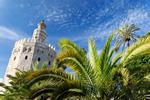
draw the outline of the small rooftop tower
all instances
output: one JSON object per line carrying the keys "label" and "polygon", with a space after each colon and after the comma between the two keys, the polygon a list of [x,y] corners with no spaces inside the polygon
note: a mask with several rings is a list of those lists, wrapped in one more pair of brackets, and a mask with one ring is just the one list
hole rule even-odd
{"label": "small rooftop tower", "polygon": [[35,41],[40,42],[45,42],[46,37],[46,33],[45,30],[46,26],[44,22],[44,20],[42,20],[38,25],[38,27],[34,30],[32,39]]}

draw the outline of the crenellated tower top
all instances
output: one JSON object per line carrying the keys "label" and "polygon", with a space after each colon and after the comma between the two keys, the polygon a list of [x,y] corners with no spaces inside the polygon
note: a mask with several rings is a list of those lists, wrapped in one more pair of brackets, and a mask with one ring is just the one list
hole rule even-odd
{"label": "crenellated tower top", "polygon": [[46,26],[44,22],[44,20],[41,20],[43,21],[39,21],[41,22],[39,23],[37,28],[34,30],[32,40],[36,42],[45,42],[46,37],[46,33],[45,30]]}
{"label": "crenellated tower top", "polygon": [[21,39],[17,41],[16,42],[12,51],[12,53],[9,61],[8,66],[5,73],[4,79],[4,83],[9,85],[9,80],[7,76],[8,75],[10,75],[15,76],[17,71],[16,69],[19,69],[21,71],[33,70],[33,66],[37,61],[40,69],[40,66],[42,66],[42,64],[45,64],[50,67],[53,61],[56,56],[56,52],[54,47],[50,44],[48,44],[45,42],[46,36],[46,31],[45,33],[46,26],[43,20],[42,19],[35,30],[34,30],[33,34],[32,39],[28,38]]}

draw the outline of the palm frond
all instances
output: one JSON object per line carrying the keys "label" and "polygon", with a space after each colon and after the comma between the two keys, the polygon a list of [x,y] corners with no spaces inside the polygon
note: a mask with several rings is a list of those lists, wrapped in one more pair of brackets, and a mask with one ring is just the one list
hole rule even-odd
{"label": "palm frond", "polygon": [[86,53],[84,49],[79,47],[78,45],[71,41],[66,39],[61,39],[59,42],[59,48],[60,46],[61,50],[66,49],[72,49],[76,52],[80,54],[82,57],[83,58],[87,57],[86,56]]}
{"label": "palm frond", "polygon": [[98,58],[97,50],[95,44],[95,43],[93,39],[89,39],[88,48],[89,48],[88,53],[89,51],[88,55],[90,63],[92,66],[93,67],[97,67],[99,65]]}
{"label": "palm frond", "polygon": [[116,56],[115,54],[111,61],[111,66],[114,66],[116,63],[117,65],[117,63],[121,58],[123,54],[123,52],[119,52],[121,53],[117,53]]}
{"label": "palm frond", "polygon": [[99,57],[100,67],[101,72],[103,72],[105,64],[109,64],[104,62],[107,62],[108,57],[110,48],[110,45],[113,38],[113,34],[111,34],[107,40],[101,52]]}
{"label": "palm frond", "polygon": [[66,66],[70,67],[73,71],[77,73],[77,75],[80,75],[77,77],[82,78],[80,77],[84,78],[85,81],[90,81],[88,82],[92,83],[92,76],[90,76],[90,75],[92,71],[93,70],[90,71],[89,69],[91,68],[87,61],[86,60],[85,58],[84,63],[82,60],[80,55],[76,53],[72,50],[70,50],[68,49],[67,51],[60,53],[59,58],[58,56],[59,62],[60,64],[64,64]]}

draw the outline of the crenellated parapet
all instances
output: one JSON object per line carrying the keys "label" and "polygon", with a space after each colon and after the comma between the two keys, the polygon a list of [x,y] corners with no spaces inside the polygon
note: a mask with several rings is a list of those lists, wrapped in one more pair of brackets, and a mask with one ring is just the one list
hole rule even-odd
{"label": "crenellated parapet", "polygon": [[53,50],[55,51],[55,47],[53,45],[49,44],[48,47]]}
{"label": "crenellated parapet", "polygon": [[35,42],[30,38],[26,38],[16,41],[15,46],[18,45],[26,43],[28,43]]}
{"label": "crenellated parapet", "polygon": [[44,46],[46,46],[50,49],[55,51],[56,50],[54,46],[50,44],[48,44],[44,42],[41,42],[37,41],[39,42],[32,40],[34,39],[29,38],[26,38],[19,40],[15,42],[15,47],[19,47],[17,46],[22,45],[26,43],[26,44],[29,43],[30,44],[31,43],[35,43],[35,42],[40,44]]}

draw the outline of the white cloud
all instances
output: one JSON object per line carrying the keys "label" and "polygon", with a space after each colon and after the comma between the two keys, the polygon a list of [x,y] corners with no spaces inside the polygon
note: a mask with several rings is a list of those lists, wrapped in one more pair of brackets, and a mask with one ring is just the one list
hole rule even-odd
{"label": "white cloud", "polygon": [[137,9],[132,9],[128,10],[127,17],[123,20],[121,24],[128,23],[141,24],[145,24],[143,22],[149,19],[149,15],[147,11],[146,10],[141,8],[142,9],[139,9],[135,8]]}
{"label": "white cloud", "polygon": [[20,38],[22,36],[20,35],[15,31],[6,27],[2,26],[0,26],[0,38],[3,39],[12,40],[16,40]]}
{"label": "white cloud", "polygon": [[[88,37],[89,35],[96,39],[100,39],[103,40],[105,38],[116,29],[125,24],[126,23],[133,23],[135,24],[143,30],[144,30],[144,32],[149,30],[150,22],[149,14],[148,11],[147,11],[143,8],[137,8],[133,9],[129,9],[126,14],[126,16],[117,16],[113,15],[113,19],[108,21],[109,22],[104,23],[97,23],[99,24],[94,23],[93,26],[89,27],[88,29],[83,32],[83,33],[87,34],[84,36]],[[103,14],[104,14],[108,11],[104,11]],[[78,39],[80,39],[80,40],[84,37]],[[98,22],[99,18],[97,21]],[[148,24],[145,24],[146,23]]]}
{"label": "white cloud", "polygon": [[147,9],[141,8],[135,8],[137,9],[132,9],[128,10],[127,15],[123,20],[122,18],[120,25],[118,26],[121,26],[125,24],[125,23],[129,23],[134,24],[138,27],[140,28],[140,29],[137,33],[142,35],[143,34],[149,31],[150,27],[149,28],[150,24],[150,18],[149,13],[150,15],[149,11],[145,10]]}

